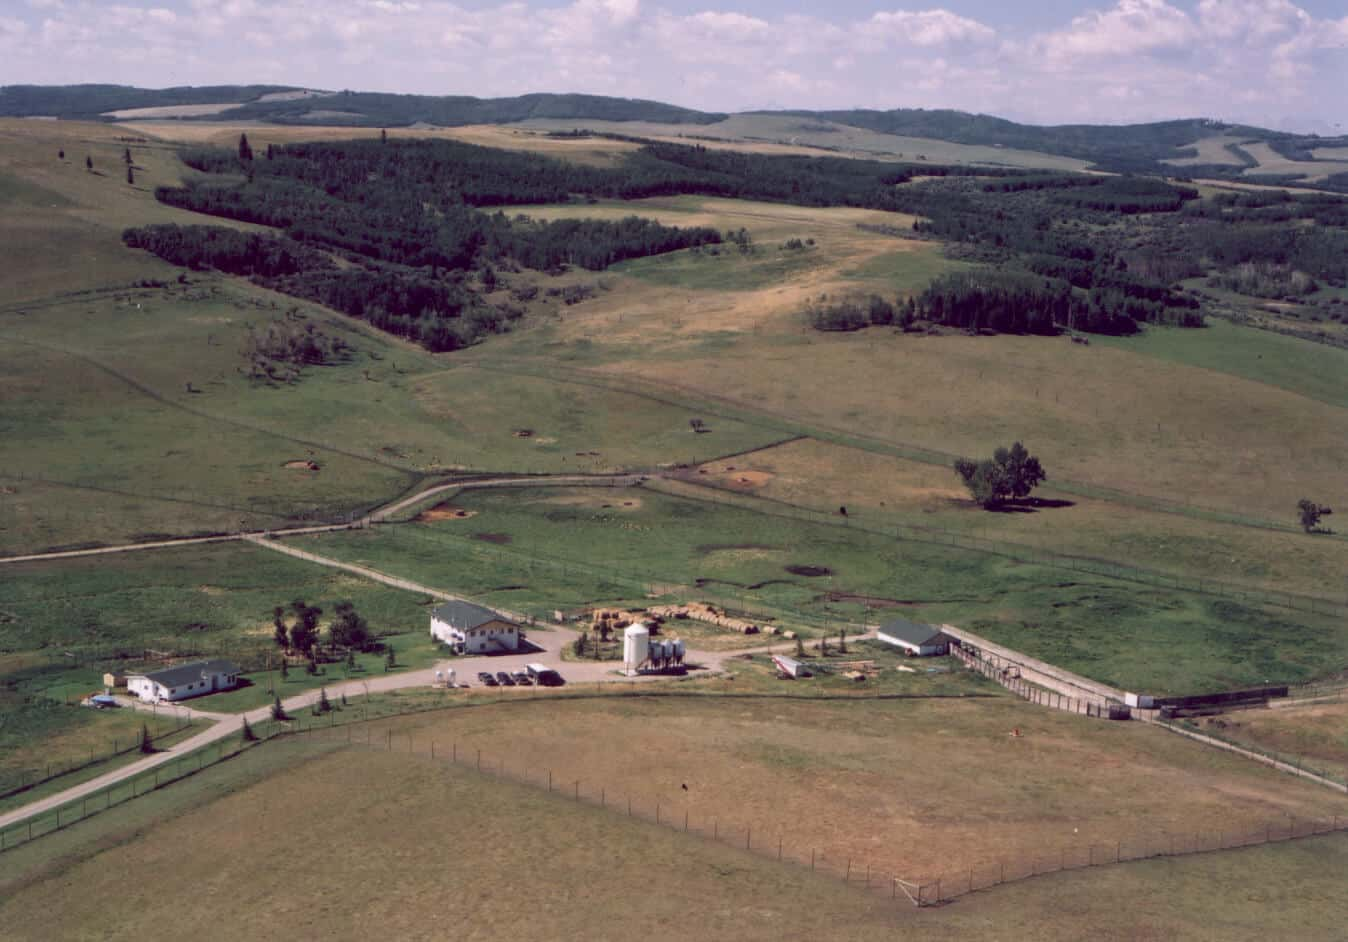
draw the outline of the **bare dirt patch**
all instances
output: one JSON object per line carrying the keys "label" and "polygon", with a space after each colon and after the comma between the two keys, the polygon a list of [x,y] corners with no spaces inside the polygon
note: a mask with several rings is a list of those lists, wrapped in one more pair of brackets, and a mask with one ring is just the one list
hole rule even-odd
{"label": "bare dirt patch", "polygon": [[476,516],[478,512],[455,506],[448,503],[443,503],[423,511],[414,518],[416,522],[437,522],[445,520],[458,520],[470,518]]}
{"label": "bare dirt patch", "polygon": [[297,459],[288,461],[284,463],[284,468],[291,470],[297,470],[311,472],[317,472],[322,468],[319,464],[312,460]]}
{"label": "bare dirt patch", "polygon": [[540,499],[537,503],[574,507],[621,510],[627,512],[635,512],[643,507],[643,498],[623,496],[619,500],[610,494],[602,494],[579,493],[573,494],[556,495]]}

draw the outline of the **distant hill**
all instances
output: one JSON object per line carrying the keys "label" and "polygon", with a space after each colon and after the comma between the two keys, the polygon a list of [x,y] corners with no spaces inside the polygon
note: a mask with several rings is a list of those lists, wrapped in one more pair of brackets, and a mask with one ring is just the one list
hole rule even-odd
{"label": "distant hill", "polygon": [[[143,117],[171,117],[181,120],[248,120],[278,124],[364,127],[453,126],[553,120],[584,128],[583,122],[639,122],[649,126],[707,127],[727,120],[730,115],[698,111],[655,101],[577,94],[533,94],[504,98],[315,91],[286,86],[223,86],[146,89],[112,85],[36,86],[0,86],[0,115],[109,120],[108,112],[153,108],[166,110]],[[993,116],[956,111],[899,108],[894,110],[766,111],[745,113],[828,122],[878,134],[1045,154],[1089,162],[1095,168],[1110,171],[1243,179],[1248,182],[1301,183],[1343,191],[1348,190],[1348,161],[1337,150],[1348,147],[1348,138],[1323,138],[1194,118],[1132,125],[1026,125]],[[1260,158],[1241,148],[1247,143],[1262,149]],[[185,106],[230,105],[220,111]]]}
{"label": "distant hill", "polygon": [[147,89],[107,84],[86,84],[63,86],[13,85],[0,87],[0,115],[16,117],[50,116],[68,119],[101,120],[106,112],[138,108],[232,103],[253,101],[265,95],[300,90],[289,86],[258,85],[238,86],[186,86],[162,89]]}
{"label": "distant hill", "polygon": [[[444,126],[508,123],[538,118],[643,121],[679,124],[705,124],[723,120],[727,115],[696,111],[654,101],[575,94],[530,94],[516,97],[488,99],[465,96],[427,96],[345,91],[300,97],[282,94],[305,91],[291,86],[223,86],[146,89],[112,85],[35,86],[0,86],[0,116],[50,116],[68,119],[107,120],[106,113],[138,108],[241,103],[221,114],[231,120],[253,120],[282,124],[315,124],[369,127],[399,127],[423,123]],[[183,120],[216,116],[182,116]]]}

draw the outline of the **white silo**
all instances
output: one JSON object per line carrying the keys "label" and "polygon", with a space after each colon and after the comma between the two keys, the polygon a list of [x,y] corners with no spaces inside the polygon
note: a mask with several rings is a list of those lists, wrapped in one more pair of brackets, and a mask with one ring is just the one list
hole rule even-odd
{"label": "white silo", "polygon": [[630,676],[636,674],[641,665],[645,663],[649,655],[650,647],[650,635],[649,628],[644,624],[639,623],[627,627],[624,632],[624,672]]}
{"label": "white silo", "polygon": [[456,671],[452,668],[447,668],[444,670],[446,686],[452,688],[456,686]]}
{"label": "white silo", "polygon": [[673,647],[673,657],[676,664],[682,664],[686,652],[685,643],[682,639],[675,639],[672,641]]}

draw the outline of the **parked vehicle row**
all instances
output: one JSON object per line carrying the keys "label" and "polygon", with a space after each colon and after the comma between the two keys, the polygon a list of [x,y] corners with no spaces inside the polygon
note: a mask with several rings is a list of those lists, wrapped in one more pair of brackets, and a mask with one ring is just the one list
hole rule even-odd
{"label": "parked vehicle row", "polygon": [[525,670],[519,670],[512,672],[501,670],[493,674],[487,671],[478,671],[477,678],[481,684],[488,687],[497,687],[532,686],[535,682],[529,671]]}

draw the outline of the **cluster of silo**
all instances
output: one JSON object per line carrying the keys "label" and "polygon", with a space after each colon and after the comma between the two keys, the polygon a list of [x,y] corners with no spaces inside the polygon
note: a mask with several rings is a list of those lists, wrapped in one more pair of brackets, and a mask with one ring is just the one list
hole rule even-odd
{"label": "cluster of silo", "polygon": [[651,639],[650,628],[645,624],[634,624],[624,630],[624,671],[630,676],[645,672],[672,670],[682,665],[686,649],[682,639]]}
{"label": "cluster of silo", "polygon": [[669,670],[682,665],[685,652],[685,643],[681,639],[649,640],[648,655],[649,669],[658,671]]}

